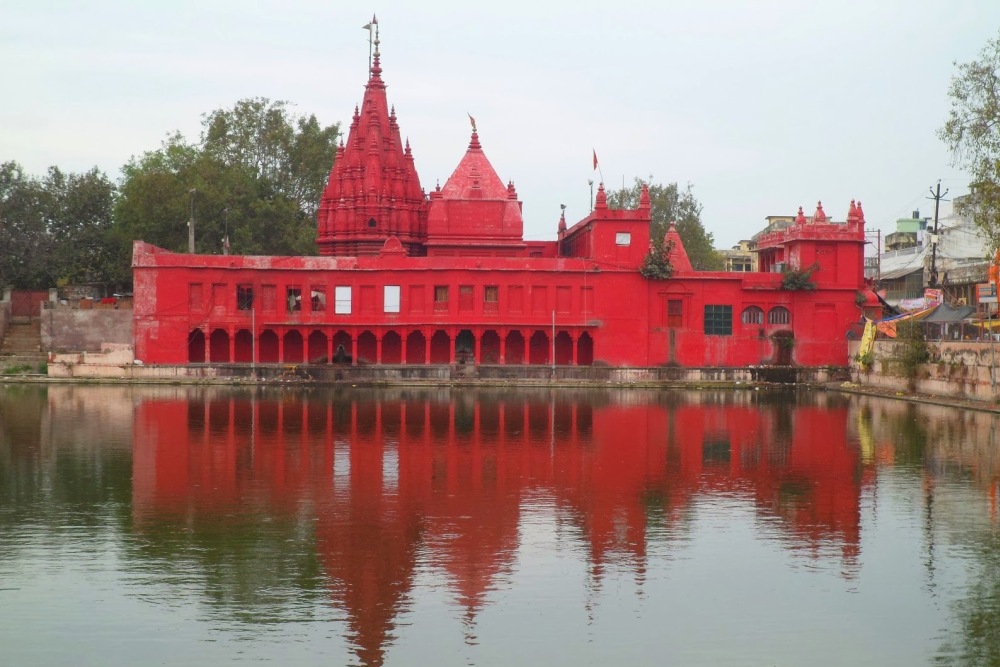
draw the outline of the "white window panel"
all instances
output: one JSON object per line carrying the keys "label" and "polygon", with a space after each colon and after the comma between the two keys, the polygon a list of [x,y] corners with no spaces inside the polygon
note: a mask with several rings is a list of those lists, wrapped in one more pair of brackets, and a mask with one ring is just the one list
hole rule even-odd
{"label": "white window panel", "polygon": [[384,285],[384,313],[400,313],[400,286],[396,285]]}
{"label": "white window panel", "polygon": [[351,314],[351,286],[335,286],[335,314]]}

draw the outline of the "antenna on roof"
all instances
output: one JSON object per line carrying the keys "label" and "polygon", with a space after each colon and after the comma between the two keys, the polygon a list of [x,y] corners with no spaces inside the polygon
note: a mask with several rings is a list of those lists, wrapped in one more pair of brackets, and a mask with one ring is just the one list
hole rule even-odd
{"label": "antenna on roof", "polygon": [[369,32],[369,63],[368,68],[371,69],[372,63],[372,52],[373,36],[372,32],[374,27],[375,35],[374,37],[377,41],[378,27],[378,23],[375,14],[370,22],[362,27]]}

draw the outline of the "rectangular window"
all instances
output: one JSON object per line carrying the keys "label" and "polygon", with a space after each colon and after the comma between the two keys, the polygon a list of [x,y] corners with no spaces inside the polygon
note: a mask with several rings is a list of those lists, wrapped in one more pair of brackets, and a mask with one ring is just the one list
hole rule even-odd
{"label": "rectangular window", "polygon": [[732,305],[706,305],[704,308],[704,333],[707,335],[714,335],[727,336],[732,335]]}
{"label": "rectangular window", "polygon": [[586,286],[582,288],[581,292],[582,296],[582,308],[585,316],[594,314],[594,292],[593,287]]}
{"label": "rectangular window", "polygon": [[352,292],[350,286],[335,286],[335,314],[342,314],[349,315],[352,311]]}
{"label": "rectangular window", "polygon": [[237,286],[236,290],[237,310],[249,310],[253,309],[254,297],[253,285],[243,284]]}
{"label": "rectangular window", "polygon": [[312,312],[324,312],[326,309],[326,285],[312,285],[310,291],[310,305]]}
{"label": "rectangular window", "polygon": [[683,300],[669,299],[667,302],[666,325],[669,328],[681,328],[683,325]]}
{"label": "rectangular window", "polygon": [[376,312],[375,293],[375,286],[369,285],[364,285],[360,287],[360,312],[364,313],[371,314]]}
{"label": "rectangular window", "polygon": [[201,283],[189,283],[189,308],[192,310],[201,310],[203,307],[203,293],[202,291],[203,287]]}
{"label": "rectangular window", "polygon": [[448,286],[434,286],[434,311],[448,311],[448,306],[449,295],[448,293]]}
{"label": "rectangular window", "polygon": [[535,314],[543,314],[548,312],[547,295],[547,288],[544,286],[539,286],[537,285],[532,287],[531,293],[532,307],[532,312]]}
{"label": "rectangular window", "polygon": [[410,312],[416,314],[421,314],[425,312],[425,289],[423,285],[411,285],[409,291],[409,302]]}
{"label": "rectangular window", "polygon": [[523,286],[519,285],[509,286],[508,294],[509,296],[509,309],[511,313],[523,313]]}
{"label": "rectangular window", "polygon": [[384,285],[384,292],[383,307],[384,313],[400,313],[400,286],[396,285]]}
{"label": "rectangular window", "polygon": [[556,309],[558,313],[571,313],[571,288],[567,286],[558,286],[556,289]]}
{"label": "rectangular window", "polygon": [[616,245],[621,246],[629,246],[631,242],[631,232],[616,232]]}
{"label": "rectangular window", "polygon": [[473,286],[469,285],[461,285],[459,288],[459,312],[471,312],[473,309]]}
{"label": "rectangular window", "polygon": [[221,309],[227,307],[226,298],[226,285],[217,283],[212,285],[212,303],[211,305],[213,309]]}
{"label": "rectangular window", "polygon": [[287,306],[287,310],[289,313],[301,311],[302,307],[302,296],[300,287],[287,287],[285,299]]}
{"label": "rectangular window", "polygon": [[489,313],[497,313],[499,309],[499,286],[493,285],[484,286],[484,312]]}
{"label": "rectangular window", "polygon": [[276,310],[276,304],[277,294],[275,285],[263,285],[261,289],[262,303],[262,309],[266,311],[272,312]]}

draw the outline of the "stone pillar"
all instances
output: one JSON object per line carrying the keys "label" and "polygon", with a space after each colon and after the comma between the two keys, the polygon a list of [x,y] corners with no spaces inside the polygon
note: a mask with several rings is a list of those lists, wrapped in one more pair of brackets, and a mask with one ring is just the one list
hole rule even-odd
{"label": "stone pillar", "polygon": [[284,344],[284,331],[280,330],[279,332],[276,332],[278,336],[278,363],[285,363]]}
{"label": "stone pillar", "polygon": [[448,332],[450,340],[449,353],[449,363],[453,366],[456,362],[456,346],[457,342],[456,337],[453,329],[449,329]]}
{"label": "stone pillar", "polygon": [[482,363],[481,356],[481,348],[482,330],[477,331],[479,332],[474,332],[474,364],[478,365]]}
{"label": "stone pillar", "polygon": [[235,327],[230,326],[228,330],[229,332],[229,359],[230,363],[235,363],[235,354],[236,344],[235,337],[236,331]]}
{"label": "stone pillar", "polygon": [[[432,335],[429,335],[425,330],[425,365],[430,365],[431,349],[431,343]],[[434,332],[429,332],[431,334]]]}
{"label": "stone pillar", "polygon": [[351,362],[352,366],[357,366],[357,339],[356,332],[352,332],[349,334],[351,337]]}
{"label": "stone pillar", "polygon": [[571,335],[572,347],[572,357],[571,362],[572,366],[578,366],[578,345],[579,335]]}
{"label": "stone pillar", "polygon": [[382,361],[382,336],[376,336],[376,364],[381,365]]}
{"label": "stone pillar", "polygon": [[401,352],[400,363],[404,365],[407,363],[407,349],[408,337],[409,333],[404,330],[400,333],[401,337]]}

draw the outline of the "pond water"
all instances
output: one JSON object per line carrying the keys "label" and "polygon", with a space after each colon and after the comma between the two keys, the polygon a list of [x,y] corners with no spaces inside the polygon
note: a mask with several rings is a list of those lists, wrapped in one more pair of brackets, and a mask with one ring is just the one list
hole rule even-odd
{"label": "pond water", "polygon": [[288,665],[1000,665],[1000,564],[997,417],[987,413],[811,391],[732,391],[208,388],[0,385],[0,664],[16,666],[218,665],[246,663]]}

